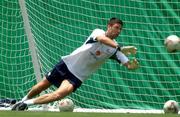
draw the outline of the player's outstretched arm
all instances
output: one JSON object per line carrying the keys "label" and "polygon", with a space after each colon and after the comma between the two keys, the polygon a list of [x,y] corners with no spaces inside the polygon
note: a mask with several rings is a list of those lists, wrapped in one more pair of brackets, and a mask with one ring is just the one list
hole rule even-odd
{"label": "player's outstretched arm", "polygon": [[111,39],[105,36],[106,35],[100,35],[102,36],[97,36],[96,39],[100,42],[104,44],[114,48],[118,48],[120,46],[118,44]]}
{"label": "player's outstretched arm", "polygon": [[115,60],[119,63],[122,64],[130,70],[134,70],[138,68],[139,68],[139,61],[138,63],[137,59],[130,60],[125,54],[120,51],[117,51],[114,55],[110,57],[110,59],[114,59]]}
{"label": "player's outstretched arm", "polygon": [[98,36],[96,39],[100,42],[106,45],[110,46],[114,48],[119,48],[120,51],[127,56],[131,54],[136,54],[137,48],[134,46],[125,46],[121,47],[115,42],[111,39],[103,35],[102,36]]}

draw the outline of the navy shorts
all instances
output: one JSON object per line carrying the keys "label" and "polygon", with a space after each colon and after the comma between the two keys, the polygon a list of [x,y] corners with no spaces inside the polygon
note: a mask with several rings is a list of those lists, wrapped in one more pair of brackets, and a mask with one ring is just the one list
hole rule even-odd
{"label": "navy shorts", "polygon": [[45,75],[47,80],[58,88],[61,84],[64,79],[67,79],[74,87],[74,91],[79,87],[81,86],[82,82],[75,76],[69,71],[66,65],[62,59],[58,64],[56,64],[54,68],[48,73]]}

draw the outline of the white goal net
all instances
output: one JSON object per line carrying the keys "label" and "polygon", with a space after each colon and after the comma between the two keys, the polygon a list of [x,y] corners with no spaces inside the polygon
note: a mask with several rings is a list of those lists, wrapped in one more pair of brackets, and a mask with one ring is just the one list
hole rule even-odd
{"label": "white goal net", "polygon": [[[138,112],[161,112],[164,102],[170,99],[180,101],[180,52],[168,53],[164,45],[164,39],[168,36],[172,34],[180,36],[180,0],[161,1],[151,0],[153,1],[135,0],[49,0],[1,0],[0,5],[1,15],[0,19],[1,23],[0,36],[0,98],[11,98],[19,100],[25,95],[35,83],[41,80],[42,76],[50,70],[59,60],[63,56],[68,54],[81,45],[94,28],[100,28],[106,30],[107,21],[112,17],[117,17],[124,21],[124,26],[121,35],[117,38],[117,42],[124,45],[133,45],[138,48],[137,57],[140,63],[140,69],[133,71],[129,71],[124,67],[115,62],[116,61],[109,60],[96,72],[74,93],[67,97],[72,99],[77,107],[82,109],[76,111],[92,111],[101,110],[101,112],[119,112],[118,109],[122,112]],[[48,91],[54,90],[56,88],[52,87]]]}

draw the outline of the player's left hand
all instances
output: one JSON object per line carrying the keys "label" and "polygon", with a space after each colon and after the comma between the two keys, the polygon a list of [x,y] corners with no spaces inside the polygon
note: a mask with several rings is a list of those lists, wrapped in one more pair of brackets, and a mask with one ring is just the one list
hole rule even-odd
{"label": "player's left hand", "polygon": [[131,54],[135,55],[137,51],[137,48],[134,46],[125,46],[121,47],[121,52],[126,55],[130,55]]}
{"label": "player's left hand", "polygon": [[134,70],[139,68],[139,63],[136,58],[130,61],[129,62],[128,69],[130,70]]}

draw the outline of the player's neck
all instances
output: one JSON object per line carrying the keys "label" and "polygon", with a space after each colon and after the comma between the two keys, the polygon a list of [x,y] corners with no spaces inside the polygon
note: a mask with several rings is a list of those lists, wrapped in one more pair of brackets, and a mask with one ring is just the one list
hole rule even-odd
{"label": "player's neck", "polygon": [[105,35],[107,37],[113,40],[113,37],[106,32]]}

